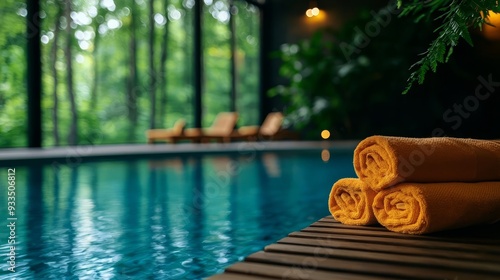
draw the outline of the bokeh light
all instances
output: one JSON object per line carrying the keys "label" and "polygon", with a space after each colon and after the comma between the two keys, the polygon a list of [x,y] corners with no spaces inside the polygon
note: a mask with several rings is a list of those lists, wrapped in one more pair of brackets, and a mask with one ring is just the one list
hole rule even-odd
{"label": "bokeh light", "polygon": [[306,16],[309,17],[314,17],[319,15],[320,13],[320,12],[319,8],[315,7],[313,8],[311,8],[306,11]]}
{"label": "bokeh light", "polygon": [[318,16],[320,11],[316,6],[315,8],[311,9],[311,12],[313,16]]}
{"label": "bokeh light", "polygon": [[330,136],[330,132],[327,130],[323,130],[321,133],[321,137],[324,139],[328,139]]}

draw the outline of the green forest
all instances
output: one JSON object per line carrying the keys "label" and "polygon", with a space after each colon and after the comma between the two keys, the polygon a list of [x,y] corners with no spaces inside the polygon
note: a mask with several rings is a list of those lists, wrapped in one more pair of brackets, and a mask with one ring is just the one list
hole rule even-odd
{"label": "green forest", "polygon": [[[146,129],[171,127],[178,118],[185,118],[188,127],[193,127],[193,74],[193,28],[194,0],[54,0],[41,0],[41,37],[43,77],[42,104],[43,146],[88,145],[119,143],[144,143]],[[218,112],[230,110],[232,78],[236,83],[236,109],[240,114],[239,125],[258,125],[259,9],[244,1],[218,0],[204,0],[202,22],[203,74],[203,126],[209,126]],[[26,20],[27,12],[25,3],[12,0],[0,1],[0,22],[3,27],[0,31],[0,147],[23,147],[27,145],[27,99],[26,38],[29,34]],[[236,75],[232,76],[231,59],[234,55]],[[230,41],[234,39],[236,47],[232,50]]]}

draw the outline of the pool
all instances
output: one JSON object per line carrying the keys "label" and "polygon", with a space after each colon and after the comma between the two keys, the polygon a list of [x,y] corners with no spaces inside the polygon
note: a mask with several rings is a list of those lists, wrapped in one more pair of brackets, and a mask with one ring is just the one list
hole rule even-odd
{"label": "pool", "polygon": [[[302,228],[328,214],[327,199],[332,184],[339,178],[355,176],[352,164],[352,151],[332,152],[328,161],[317,151],[207,154],[117,160],[117,159],[90,161],[73,165],[27,165],[15,167],[15,214],[9,217],[7,198],[7,167],[1,167],[0,219],[6,224],[15,221],[14,237],[16,247],[13,251],[8,241],[13,232],[5,225],[1,231],[0,252],[2,260],[2,279],[114,279],[201,279],[220,272],[233,263],[294,231]],[[15,273],[8,271],[12,252],[15,254]]]}

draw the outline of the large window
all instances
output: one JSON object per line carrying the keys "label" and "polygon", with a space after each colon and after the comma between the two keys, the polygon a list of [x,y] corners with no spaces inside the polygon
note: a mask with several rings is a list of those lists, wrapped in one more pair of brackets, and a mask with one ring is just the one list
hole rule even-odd
{"label": "large window", "polygon": [[[209,126],[218,112],[232,110],[231,99],[235,98],[235,109],[239,114],[239,125],[258,125],[259,113],[259,97],[258,93],[259,79],[258,65],[259,59],[259,13],[258,8],[244,1],[233,1],[223,0],[205,0],[204,15],[203,45],[204,49],[204,73],[205,78],[203,100],[204,107],[203,126]],[[230,65],[234,55],[234,66]],[[232,67],[234,67],[234,76],[232,76]],[[231,88],[234,81],[235,89]],[[231,94],[234,89],[235,93]]]}
{"label": "large window", "polygon": [[2,28],[0,28],[0,147],[18,147],[27,145],[27,135],[26,131],[27,127],[26,102],[27,98],[26,79],[26,70],[27,66],[26,57],[26,39],[25,35],[26,29],[26,22],[25,18],[27,13],[26,6],[23,4],[13,0],[4,0],[0,2],[0,21]]}
{"label": "large window", "polygon": [[144,142],[144,131],[151,126],[158,127],[171,127],[177,118],[183,118],[192,123],[191,55],[192,51],[191,29],[192,19],[191,12],[192,4],[188,1],[174,0],[166,1],[137,0],[121,1],[105,0],[60,2],[47,0],[44,6],[47,16],[42,37],[44,60],[44,145],[89,144],[97,144],[131,142]]}
{"label": "large window", "polygon": [[202,18],[203,26],[202,41],[204,62],[203,64],[204,76],[203,97],[202,101],[203,105],[203,118],[202,122],[203,126],[209,126],[218,112],[225,111],[230,111],[231,81],[231,51],[230,44],[231,32],[229,24],[230,19],[229,4],[227,0],[203,0],[205,5],[203,8],[204,13]]}
{"label": "large window", "polygon": [[[41,39],[43,72],[42,77],[43,94],[42,98],[43,146],[76,145],[90,145],[116,143],[144,143],[146,129],[171,127],[177,119],[184,118],[189,128],[195,125],[194,108],[195,89],[193,85],[194,69],[194,34],[193,29],[195,0],[41,0],[41,14],[42,22]],[[230,110],[230,104],[236,103],[241,116],[240,124],[257,123],[258,77],[258,10],[242,0],[235,2],[235,12],[229,13],[229,0],[199,1],[203,6],[202,22],[203,72],[203,126],[209,126],[218,112]],[[4,27],[0,33],[0,147],[26,146],[26,55],[25,51],[26,11],[25,5],[13,0],[7,0],[0,3],[0,17]],[[230,19],[231,15],[235,21],[236,33],[236,76],[232,75],[231,60],[232,56]],[[232,96],[232,81],[237,81],[237,94]]]}
{"label": "large window", "polygon": [[235,1],[235,8],[233,12],[235,15],[236,54],[235,52],[236,62],[236,84],[237,88],[236,97],[236,108],[240,115],[239,125],[253,125],[258,124],[259,118],[259,76],[259,63],[260,51],[259,30],[260,26],[259,22],[259,12],[258,8],[243,1]]}

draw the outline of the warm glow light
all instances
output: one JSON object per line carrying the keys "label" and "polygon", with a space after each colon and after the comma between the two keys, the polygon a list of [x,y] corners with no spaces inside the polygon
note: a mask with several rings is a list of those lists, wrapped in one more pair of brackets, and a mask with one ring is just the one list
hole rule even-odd
{"label": "warm glow light", "polygon": [[330,154],[329,150],[325,149],[323,149],[321,153],[321,157],[324,162],[328,162],[330,158]]}
{"label": "warm glow light", "polygon": [[312,9],[308,9],[306,12],[306,16],[308,17],[312,17],[313,15]]}
{"label": "warm glow light", "polygon": [[320,12],[319,8],[315,7],[313,8],[311,8],[306,11],[306,16],[309,17],[313,17],[318,16]]}
{"label": "warm glow light", "polygon": [[321,137],[324,139],[328,139],[330,136],[330,132],[327,130],[323,130],[321,133]]}
{"label": "warm glow light", "polygon": [[320,11],[317,7],[315,7],[310,11],[312,11],[312,15],[314,16],[318,16]]}
{"label": "warm glow light", "polygon": [[486,38],[492,40],[500,40],[500,13],[495,13],[491,11],[489,13],[488,19],[489,21],[493,26],[487,24],[483,25],[483,33]]}

